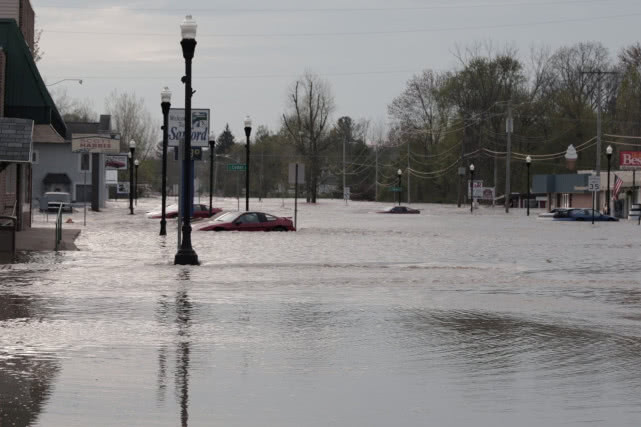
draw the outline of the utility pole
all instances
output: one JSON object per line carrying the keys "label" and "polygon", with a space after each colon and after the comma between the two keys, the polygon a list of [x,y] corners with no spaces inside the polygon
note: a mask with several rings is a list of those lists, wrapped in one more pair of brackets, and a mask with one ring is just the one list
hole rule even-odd
{"label": "utility pole", "polygon": [[507,142],[506,159],[506,172],[505,195],[505,212],[509,214],[509,209],[511,189],[510,187],[511,181],[511,135],[513,131],[512,104],[511,105],[511,99],[508,103],[508,117],[506,123]]}
{"label": "utility pole", "polygon": [[344,136],[343,141],[343,197],[345,201],[346,206],[347,204],[346,189],[346,142],[347,136]]}
{"label": "utility pole", "polygon": [[[602,124],[601,120],[602,112],[602,75],[607,74],[617,74],[616,72],[597,70],[592,71],[581,71],[581,74],[597,75],[597,129],[596,158],[596,162],[595,166],[596,170],[596,175],[600,177],[601,167],[601,159],[602,153],[601,149],[602,145]],[[600,192],[596,192],[596,209],[599,209],[600,203]]]}
{"label": "utility pole", "polygon": [[260,175],[261,179],[260,180],[260,185],[259,202],[262,202],[262,194],[264,190],[264,146],[262,146],[261,149],[261,156]]}
{"label": "utility pole", "polygon": [[459,178],[458,187],[458,201],[457,206],[459,209],[462,205],[463,193],[462,185],[463,187],[463,180],[466,174],[464,163],[465,146],[464,141],[465,143],[465,135],[463,135],[461,143],[461,154],[458,173]]}
{"label": "utility pole", "polygon": [[407,175],[408,179],[407,190],[407,202],[408,206],[410,204],[411,182],[410,158],[410,142],[408,139],[407,152]]}
{"label": "utility pole", "polygon": [[378,199],[378,143],[375,147],[375,201],[379,200]]}

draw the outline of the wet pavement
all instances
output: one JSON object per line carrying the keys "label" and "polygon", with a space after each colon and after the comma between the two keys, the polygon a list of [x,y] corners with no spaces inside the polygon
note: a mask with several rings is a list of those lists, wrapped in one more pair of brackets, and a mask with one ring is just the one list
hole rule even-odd
{"label": "wet pavement", "polygon": [[[87,226],[76,241],[79,252],[22,253],[17,264],[0,266],[0,426],[111,426],[115,425],[180,426],[391,426],[581,426],[586,425],[637,426],[641,424],[641,228],[630,222],[592,224],[543,221],[516,209],[507,217],[501,209],[476,211],[424,204],[420,215],[376,215],[382,204],[323,201],[317,206],[301,204],[297,233],[235,233],[193,232],[193,245],[203,265],[195,267],[173,266],[176,249],[175,222],[169,221],[168,236],[158,237],[159,221],[144,218],[143,212],[158,207],[158,200],[140,200],[136,216],[127,215],[127,202],[112,203],[102,213],[89,213]],[[252,208],[293,217],[292,200],[252,201]],[[234,210],[238,201],[216,199],[215,205]]]}

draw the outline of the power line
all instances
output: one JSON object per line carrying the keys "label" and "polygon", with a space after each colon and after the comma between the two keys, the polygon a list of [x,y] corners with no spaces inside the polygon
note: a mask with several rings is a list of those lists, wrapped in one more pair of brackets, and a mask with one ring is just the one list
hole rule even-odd
{"label": "power line", "polygon": [[489,3],[466,3],[419,6],[373,7],[316,8],[185,8],[123,7],[122,6],[112,7],[93,7],[81,6],[55,5],[42,5],[38,8],[45,9],[96,10],[111,10],[115,9],[120,10],[150,12],[175,12],[188,11],[192,13],[248,13],[252,14],[261,13],[334,13],[357,12],[383,12],[406,11],[423,11],[442,9],[455,9],[462,8],[469,9],[507,7],[538,6],[556,5],[563,4],[579,4],[602,3],[602,0],[561,0],[557,1],[546,1],[542,2],[532,1]]}
{"label": "power line", "polygon": [[[520,28],[530,26],[588,22],[596,20],[603,20],[636,17],[641,16],[641,12],[631,12],[623,14],[597,16],[585,18],[574,18],[537,21],[521,23],[512,23],[492,25],[461,26],[455,27],[426,28],[399,30],[362,31],[340,32],[318,32],[296,33],[259,33],[199,34],[197,38],[263,38],[272,37],[276,38],[281,37],[287,38],[296,37],[331,37],[336,36],[340,37],[407,34],[426,33],[456,31],[477,30],[511,28]],[[45,28],[43,31],[50,33],[78,35],[100,35],[134,37],[146,36],[155,37],[167,37],[176,38],[175,32],[168,33],[122,32],[110,31],[81,31],[49,30]]]}

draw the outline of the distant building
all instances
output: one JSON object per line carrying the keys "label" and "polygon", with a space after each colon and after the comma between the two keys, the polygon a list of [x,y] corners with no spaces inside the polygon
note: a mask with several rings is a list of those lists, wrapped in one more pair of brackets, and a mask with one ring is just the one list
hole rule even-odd
{"label": "distant building", "polygon": [[101,115],[99,122],[67,122],[68,134],[67,139],[55,138],[52,134],[50,138],[41,137],[34,143],[33,186],[33,200],[39,200],[45,192],[54,191],[63,191],[71,194],[72,202],[79,203],[85,202],[92,203],[94,191],[98,191],[97,206],[103,209],[108,196],[105,180],[105,155],[86,152],[72,152],[72,143],[74,139],[88,138],[96,136],[111,138],[111,115]]}

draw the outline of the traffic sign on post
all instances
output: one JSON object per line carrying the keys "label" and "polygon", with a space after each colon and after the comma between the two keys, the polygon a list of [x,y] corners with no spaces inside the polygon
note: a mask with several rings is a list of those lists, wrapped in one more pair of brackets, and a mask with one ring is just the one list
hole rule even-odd
{"label": "traffic sign on post", "polygon": [[230,171],[246,171],[247,169],[247,165],[245,164],[228,164],[227,166],[227,170]]}
{"label": "traffic sign on post", "polygon": [[600,177],[598,176],[589,176],[588,179],[588,190],[591,192],[599,192],[600,190]]}
{"label": "traffic sign on post", "polygon": [[391,187],[390,190],[392,192],[400,192],[402,191],[401,187]]}

